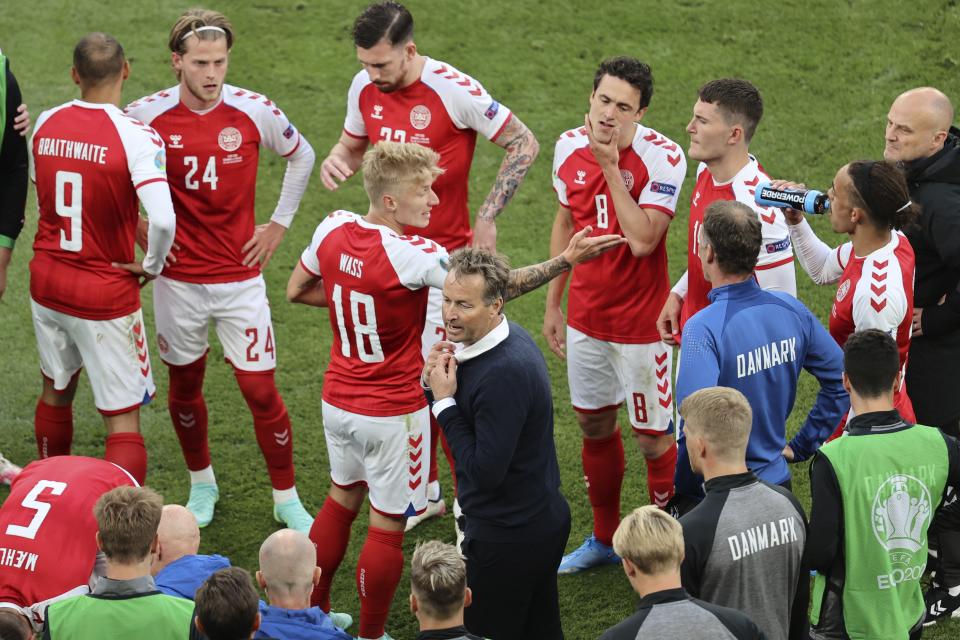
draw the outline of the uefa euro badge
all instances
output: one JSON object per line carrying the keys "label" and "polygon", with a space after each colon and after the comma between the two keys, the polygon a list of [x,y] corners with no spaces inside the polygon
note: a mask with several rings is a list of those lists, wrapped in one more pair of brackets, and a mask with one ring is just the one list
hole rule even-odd
{"label": "uefa euro badge", "polygon": [[923,534],[927,529],[931,516],[931,499],[926,485],[916,478],[908,475],[895,475],[890,477],[879,487],[873,503],[873,514],[872,523],[874,532],[878,540],[889,553],[901,552],[916,553],[923,545]]}

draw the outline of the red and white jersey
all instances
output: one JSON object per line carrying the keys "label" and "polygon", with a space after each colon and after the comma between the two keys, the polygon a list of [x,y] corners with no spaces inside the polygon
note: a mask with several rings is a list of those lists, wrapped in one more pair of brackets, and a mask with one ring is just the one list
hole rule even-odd
{"label": "red and white jersey", "polygon": [[879,329],[891,335],[897,342],[902,367],[906,364],[910,341],[913,309],[913,291],[915,260],[913,249],[903,234],[895,231],[888,244],[864,257],[853,256],[852,243],[848,242],[832,250],[823,272],[824,281],[840,281],[829,318],[829,331],[841,347],[853,332],[868,329]]}
{"label": "red and white jersey", "polygon": [[447,251],[435,242],[418,236],[401,236],[384,226],[371,224],[355,213],[336,210],[317,227],[310,245],[301,255],[301,264],[309,273],[321,277],[329,305],[333,339],[330,362],[323,383],[323,399],[334,407],[367,416],[393,416],[411,413],[425,406],[426,402],[419,380],[423,365],[420,341],[424,326],[429,287],[442,288],[446,273]]}
{"label": "red and white jersey", "polygon": [[93,507],[102,494],[118,486],[137,486],[136,481],[123,469],[105,460],[76,456],[58,456],[39,460],[27,465],[12,485],[10,494],[0,509],[0,602],[27,607],[88,586],[97,556],[96,532],[98,528],[93,512]]}
{"label": "red and white jersey", "polygon": [[707,207],[717,200],[729,200],[741,202],[755,211],[761,221],[762,233],[762,243],[755,270],[764,270],[791,263],[794,258],[788,227],[782,209],[758,205],[754,198],[755,188],[758,183],[770,179],[754,156],[750,156],[747,164],[728,182],[718,183],[704,163],[700,163],[697,174],[697,181],[691,196],[690,218],[688,229],[688,287],[681,314],[681,327],[696,313],[709,304],[708,294],[712,286],[704,277],[698,254],[698,235]]}
{"label": "red and white jersey", "polygon": [[114,105],[89,103],[75,100],[42,113],[37,121],[32,142],[33,162],[31,170],[37,191],[39,218],[31,264],[31,297],[41,305],[72,316],[96,320],[108,320],[131,314],[140,308],[138,277],[131,273],[111,266],[112,262],[127,263],[135,261],[135,234],[139,216],[137,188],[153,182],[166,181],[164,144],[154,130],[124,113]]}
{"label": "red and white jersey", "polygon": [[432,184],[440,203],[432,208],[430,224],[424,229],[406,228],[408,234],[420,233],[451,250],[469,245],[472,237],[468,204],[468,179],[478,132],[493,141],[497,137],[511,117],[510,110],[490,96],[477,81],[447,64],[427,58],[420,78],[409,86],[386,94],[372,84],[366,71],[357,72],[349,89],[344,130],[349,136],[368,140],[372,145],[382,140],[416,143],[434,150],[440,155],[440,166],[445,172]]}
{"label": "red and white jersey", "polygon": [[179,85],[131,103],[126,112],[154,127],[167,144],[167,170],[177,223],[177,262],[165,268],[162,275],[172,279],[196,283],[237,282],[257,276],[260,272],[260,264],[244,267],[241,249],[254,233],[256,181],[260,146],[265,146],[284,158],[294,154],[300,143],[300,134],[276,105],[264,95],[225,84],[222,89],[221,102],[203,114],[192,111],[181,102]]}
{"label": "red and white jersey", "polygon": [[[651,254],[642,258],[634,257],[626,244],[579,265],[573,270],[568,297],[568,324],[585,334],[601,340],[629,344],[642,344],[660,341],[655,323],[669,290],[665,236]],[[591,224],[598,234],[623,234],[604,174],[591,151],[585,129],[581,128],[564,132],[556,143],[553,170],[553,184],[561,205],[572,210],[574,233]],[[631,146],[621,151],[619,165],[625,185],[640,207],[660,211],[673,218],[686,169],[685,156],[677,145],[654,130],[638,125]]]}

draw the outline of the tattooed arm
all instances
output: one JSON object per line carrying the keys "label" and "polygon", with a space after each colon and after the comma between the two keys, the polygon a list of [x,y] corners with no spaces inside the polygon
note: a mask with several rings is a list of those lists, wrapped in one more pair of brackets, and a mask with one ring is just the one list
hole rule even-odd
{"label": "tattooed arm", "polygon": [[286,291],[287,298],[289,302],[305,304],[310,306],[325,307],[329,306],[323,286],[322,278],[307,271],[299,261],[289,279]]}
{"label": "tattooed arm", "polygon": [[589,225],[572,236],[565,250],[559,255],[547,261],[533,265],[512,270],[507,286],[507,299],[513,299],[537,288],[580,263],[593,258],[609,250],[627,243],[624,237],[613,234],[589,237],[593,229]]}
{"label": "tattooed arm", "polygon": [[505,149],[506,153],[493,186],[478,212],[474,224],[474,247],[495,251],[497,234],[495,220],[513,197],[539,152],[539,145],[534,135],[520,119],[513,115],[493,143]]}

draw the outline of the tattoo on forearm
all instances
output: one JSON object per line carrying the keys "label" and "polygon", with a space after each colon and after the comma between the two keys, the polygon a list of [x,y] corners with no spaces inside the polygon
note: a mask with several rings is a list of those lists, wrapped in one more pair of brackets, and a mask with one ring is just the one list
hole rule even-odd
{"label": "tattoo on forearm", "polygon": [[507,300],[518,297],[539,287],[571,268],[570,264],[561,254],[548,261],[512,270],[507,286]]}
{"label": "tattoo on forearm", "polygon": [[503,210],[508,202],[512,199],[536,157],[537,143],[531,131],[515,118],[504,133],[508,138],[508,142],[503,147],[508,151],[500,168],[493,187],[482,205],[477,215],[478,219],[493,221]]}

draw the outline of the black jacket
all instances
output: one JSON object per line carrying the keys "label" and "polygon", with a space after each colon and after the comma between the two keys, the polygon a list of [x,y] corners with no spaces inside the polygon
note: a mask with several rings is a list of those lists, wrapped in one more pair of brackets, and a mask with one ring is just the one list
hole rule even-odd
{"label": "black jacket", "polygon": [[[907,391],[913,402],[919,423],[937,427],[960,416],[960,394],[956,393],[955,380],[960,371],[960,240],[960,130],[953,126],[942,150],[930,157],[908,163],[904,166],[912,200],[922,208],[918,221],[903,230],[912,245],[916,257],[914,307],[923,309],[922,322],[923,335],[912,339],[908,363]],[[945,304],[937,304],[945,296]]]}

